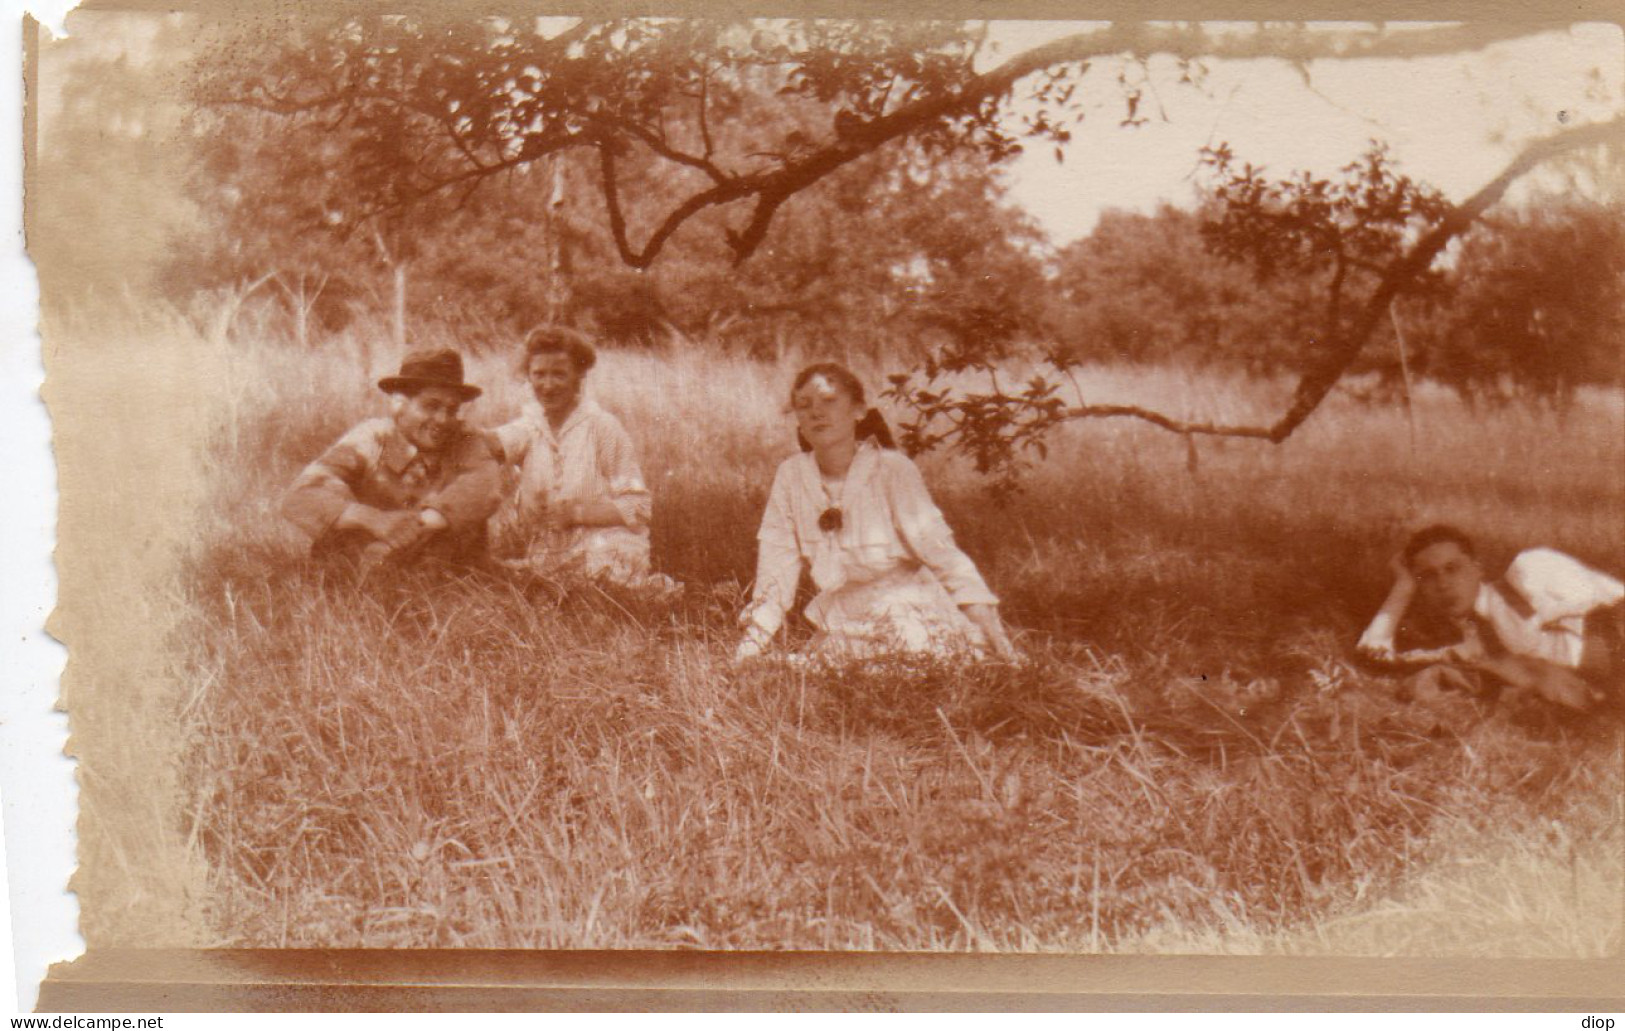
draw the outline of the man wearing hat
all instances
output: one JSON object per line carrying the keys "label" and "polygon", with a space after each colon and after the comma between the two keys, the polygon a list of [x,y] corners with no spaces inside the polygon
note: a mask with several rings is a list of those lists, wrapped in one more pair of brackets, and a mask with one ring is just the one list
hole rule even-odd
{"label": "man wearing hat", "polygon": [[458,415],[462,405],[480,395],[480,389],[464,382],[462,361],[457,351],[415,351],[404,358],[398,375],[382,378],[377,385],[391,397],[391,416],[366,420],[350,430],[300,474],[283,503],[284,515],[313,539],[312,553],[319,557],[345,556],[359,560],[364,572],[384,562],[412,561],[429,558],[459,562],[478,561],[485,553],[485,522],[498,505],[502,481],[499,446],[489,434],[464,426]]}

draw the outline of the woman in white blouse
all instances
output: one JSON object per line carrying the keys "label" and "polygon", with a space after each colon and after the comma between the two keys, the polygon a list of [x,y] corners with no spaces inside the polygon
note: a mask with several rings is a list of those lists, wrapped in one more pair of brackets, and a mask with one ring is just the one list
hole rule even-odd
{"label": "woman in white blouse", "polygon": [[997,614],[997,602],[970,559],[959,549],[914,464],[897,450],[879,412],[866,407],[862,385],[852,372],[837,363],[818,363],[803,370],[795,379],[790,398],[803,452],[784,461],[777,471],[760,528],[758,564],[753,599],[742,618],[744,633],[735,657],[742,660],[757,656],[772,641],[793,601],[804,562],[819,592],[805,612],[820,632],[812,647],[840,657],[865,657],[889,652],[942,653],[988,649],[1006,659],[1015,654]]}
{"label": "woman in white blouse", "polygon": [[507,465],[517,473],[517,490],[496,517],[496,540],[512,564],[548,575],[576,574],[608,579],[630,586],[674,586],[670,580],[650,572],[649,524],[651,501],[630,437],[615,417],[582,393],[585,376],[596,362],[596,351],[584,336],[568,328],[548,325],[530,331],[524,343],[523,371],[534,398],[518,418],[496,430]]}

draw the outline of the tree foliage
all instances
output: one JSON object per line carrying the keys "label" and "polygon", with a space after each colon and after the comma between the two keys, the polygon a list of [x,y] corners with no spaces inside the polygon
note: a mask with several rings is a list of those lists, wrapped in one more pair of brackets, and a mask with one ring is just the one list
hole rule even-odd
{"label": "tree foliage", "polygon": [[[1201,229],[1209,249],[1224,260],[1246,263],[1263,286],[1285,276],[1317,286],[1311,335],[1301,342],[1294,363],[1300,379],[1288,408],[1269,425],[1237,425],[1187,420],[1134,405],[1088,403],[1077,380],[1077,353],[1055,345],[1043,350],[1041,369],[1019,388],[1002,386],[998,373],[1008,343],[1001,341],[946,348],[931,356],[917,372],[893,376],[887,395],[914,410],[915,418],[902,428],[906,444],[916,451],[951,443],[972,456],[980,470],[999,474],[1002,487],[1010,487],[1026,454],[1045,455],[1047,436],[1062,423],[1089,418],[1134,418],[1186,436],[1209,435],[1283,441],[1311,414],[1358,357],[1398,300],[1406,296],[1438,298],[1447,282],[1433,264],[1449,242],[1468,230],[1523,172],[1564,147],[1612,139],[1620,133],[1618,123],[1575,130],[1530,146],[1503,173],[1461,205],[1448,204],[1434,191],[1399,174],[1377,143],[1363,160],[1345,168],[1338,183],[1302,172],[1273,182],[1252,166],[1235,167],[1233,156],[1225,146],[1209,152],[1213,204]],[[962,386],[966,373],[976,386]]]}
{"label": "tree foliage", "polygon": [[[605,215],[588,155],[566,154],[511,169],[485,183],[476,203],[413,210],[420,216],[384,230],[372,221],[347,234],[323,219],[330,187],[300,188],[329,166],[317,138],[297,145],[304,128],[255,109],[231,108],[199,112],[194,195],[211,228],[171,263],[172,292],[246,281],[274,271],[278,281],[325,283],[315,314],[324,329],[338,328],[356,308],[378,308],[388,295],[390,259],[410,263],[409,316],[413,325],[490,326],[511,336],[546,318],[589,326],[611,340],[651,339],[673,332],[722,340],[741,349],[770,350],[788,340],[820,341],[851,353],[879,353],[881,340],[922,348],[966,307],[1013,305],[1042,282],[1041,235],[1026,215],[1007,203],[991,162],[975,153],[940,159],[913,142],[856,160],[844,173],[805,191],[750,262],[734,267],[720,233],[692,232],[670,244],[660,262],[644,271],[625,266],[604,230]],[[677,188],[635,154],[625,161],[627,180],[637,183],[635,211],[663,203]],[[794,130],[794,113],[762,111],[757,118]],[[694,224],[711,229],[725,216],[707,212]]]}
{"label": "tree foliage", "polygon": [[1453,300],[1420,314],[1413,328],[1416,373],[1452,386],[1469,399],[1505,400],[1515,397],[1540,397],[1564,404],[1581,385],[1619,385],[1625,377],[1625,205],[1556,196],[1490,216],[1467,236],[1448,276]]}
{"label": "tree foliage", "polygon": [[[1207,59],[1285,59],[1309,79],[1312,61],[1452,53],[1541,30],[1537,24],[1406,29],[1272,25],[1237,27],[1127,23],[1085,30],[995,63],[979,24],[618,18],[545,23],[522,11],[478,18],[340,15],[239,34],[198,66],[193,94],[223,159],[239,139],[259,156],[214,168],[217,183],[240,173],[253,206],[238,223],[321,240],[305,261],[362,268],[368,248],[397,273],[409,265],[447,312],[477,296],[515,312],[537,304],[511,271],[529,264],[548,284],[569,279],[568,298],[549,288],[545,312],[620,324],[622,336],[659,323],[770,338],[791,321],[824,337],[886,326],[888,337],[936,344],[915,375],[894,381],[894,397],[916,408],[915,446],[956,441],[995,469],[1069,418],[1129,416],[1178,432],[1285,440],[1317,407],[1403,298],[1428,298],[1446,285],[1434,260],[1535,163],[1621,137],[1621,122],[1569,129],[1529,146],[1498,179],[1458,206],[1396,172],[1380,146],[1339,177],[1269,179],[1221,147],[1207,154],[1212,185],[1202,253],[1168,251],[1188,268],[1217,257],[1251,271],[1252,295],[1238,277],[1188,276],[1181,310],[1221,309],[1216,319],[1145,320],[1124,297],[1088,284],[1124,270],[1086,247],[1061,257],[1059,292],[1038,289],[1037,234],[1004,204],[994,168],[1025,145],[1061,145],[1087,109],[1080,91],[1091,66],[1113,66],[1125,126],[1144,121],[1139,70],[1156,54],[1176,57],[1185,84],[1200,86]],[[1060,392],[1079,354],[1106,346],[1139,358],[1207,352],[1300,373],[1290,406],[1267,426],[1201,424],[1132,406],[1094,406]],[[1294,303],[1284,345],[1259,353],[1232,323],[1261,296]],[[1021,340],[1036,338],[1052,369],[1013,393],[996,385],[997,363]],[[972,370],[996,384],[980,394],[955,390],[946,378]],[[1142,264],[1138,275],[1177,295],[1169,269]],[[1064,326],[1094,319],[1112,342]],[[466,258],[474,241],[486,241],[491,261]],[[310,279],[331,291],[331,272]]]}
{"label": "tree foliage", "polygon": [[[1480,221],[1432,271],[1425,289],[1410,292],[1392,314],[1405,338],[1409,373],[1449,387],[1471,401],[1530,396],[1562,401],[1583,384],[1621,384],[1625,272],[1625,214],[1617,206],[1564,195],[1544,195]],[[1302,368],[1303,343],[1319,333],[1322,299],[1314,279],[1282,274],[1259,283],[1249,265],[1216,258],[1202,232],[1210,200],[1194,211],[1165,204],[1153,213],[1108,212],[1090,235],[1065,248],[1058,257],[1055,286],[1065,313],[1058,323],[1065,353],[1078,362],[1123,361],[1225,366],[1263,375],[1289,374]],[[1404,370],[1393,326],[1380,327],[1350,370],[1376,377],[1358,389],[1361,396],[1388,400],[1404,388]]]}
{"label": "tree foliage", "polygon": [[[827,177],[895,140],[913,139],[936,155],[970,149],[998,161],[1030,141],[1058,144],[1069,138],[1068,122],[1082,115],[1081,76],[1095,61],[1131,67],[1161,53],[1179,59],[1188,82],[1201,79],[1203,59],[1273,57],[1307,68],[1311,59],[1438,54],[1527,34],[1541,26],[1460,26],[1401,32],[1273,26],[1237,32],[1194,25],[1116,24],[1064,37],[984,69],[985,25],[915,21],[632,19],[581,20],[549,35],[531,14],[494,12],[478,21],[425,15],[383,17],[339,15],[309,23],[292,37],[280,23],[243,36],[200,71],[197,96],[206,105],[252,107],[344,134],[343,191],[329,199],[323,214],[335,226],[348,230],[447,198],[459,206],[508,169],[572,150],[591,154],[616,251],[629,266],[647,268],[682,226],[714,209],[743,210],[721,228],[735,262],[754,255],[784,204]],[[639,224],[625,206],[627,160],[639,154],[680,190]],[[806,120],[796,127],[765,134],[753,112],[795,110]],[[1126,124],[1140,120],[1140,86],[1119,73]],[[1014,119],[1006,101],[1018,93],[1035,103]]]}
{"label": "tree foliage", "polygon": [[1066,313],[1059,326],[1062,353],[1077,361],[1128,361],[1142,363],[1227,364],[1258,372],[1275,371],[1295,360],[1300,343],[1312,333],[1311,285],[1299,279],[1282,275],[1262,284],[1241,264],[1216,259],[1202,236],[1203,212],[1163,203],[1150,215],[1112,209],[1104,213],[1092,232],[1062,249],[1055,262],[1055,292]]}

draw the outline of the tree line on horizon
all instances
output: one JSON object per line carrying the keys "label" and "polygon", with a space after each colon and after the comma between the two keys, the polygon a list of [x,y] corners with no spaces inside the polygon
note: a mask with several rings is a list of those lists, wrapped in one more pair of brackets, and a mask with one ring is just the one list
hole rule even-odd
{"label": "tree line on horizon", "polygon": [[[1326,240],[1305,234],[1306,257],[1277,262],[1263,240],[1295,228],[1254,220],[1241,250],[1224,239],[1227,211],[1241,210],[1214,163],[1188,206],[1164,203],[1151,213],[1107,210],[1089,235],[1057,248],[1034,217],[1011,200],[1000,162],[1021,140],[958,146],[924,134],[870,150],[785,201],[747,261],[738,259],[738,237],[723,210],[700,211],[643,267],[633,267],[606,226],[617,218],[631,237],[647,231],[686,189],[654,155],[619,149],[621,188],[609,211],[591,152],[566,149],[480,177],[469,191],[430,190],[356,217],[362,170],[411,165],[412,126],[379,120],[296,117],[222,94],[220,57],[205,55],[184,80],[125,56],[85,58],[71,70],[38,160],[36,218],[62,244],[40,266],[46,283],[55,269],[75,269],[76,294],[131,292],[188,308],[199,297],[224,296],[268,307],[299,346],[313,347],[360,319],[387,317],[402,338],[428,325],[448,327],[474,349],[502,346],[542,320],[576,324],[615,344],[633,346],[678,338],[763,356],[794,344],[912,366],[945,340],[983,340],[1072,360],[1218,365],[1269,375],[1297,369],[1317,344],[1326,283],[1312,252]],[[1403,374],[1440,382],[1475,400],[1526,394],[1562,399],[1584,384],[1620,385],[1625,305],[1625,208],[1619,198],[1552,192],[1493,210],[1456,241],[1428,277],[1394,303],[1384,345],[1367,346],[1355,368],[1395,385]],[[706,146],[781,168],[819,132],[822,110],[757,68],[711,102]],[[1313,192],[1357,187],[1370,170],[1359,163],[1312,181],[1295,203],[1331,223],[1347,214]],[[126,223],[166,229],[145,252],[114,230]],[[1382,157],[1380,188],[1422,191]],[[1400,218],[1379,242],[1391,252],[1411,231]]]}

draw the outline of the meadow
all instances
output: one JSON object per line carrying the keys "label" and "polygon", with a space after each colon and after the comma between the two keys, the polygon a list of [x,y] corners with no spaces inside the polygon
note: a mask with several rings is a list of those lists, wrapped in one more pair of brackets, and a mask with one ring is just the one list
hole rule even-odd
{"label": "meadow", "polygon": [[[999,502],[962,460],[934,453],[920,463],[963,548],[979,563],[1028,662],[952,668],[907,663],[854,670],[728,665],[771,470],[795,446],[783,399],[795,367],[821,350],[759,362],[696,344],[603,354],[589,389],[629,427],[654,493],[654,560],[687,588],[672,602],[483,574],[359,587],[311,565],[275,508],[297,470],[356,419],[384,410],[372,382],[399,358],[360,330],[305,353],[250,316],[213,341],[179,317],[152,312],[106,327],[60,325],[49,394],[101,412],[99,425],[58,438],[63,466],[82,470],[61,532],[89,536],[120,512],[121,546],[63,571],[64,590],[95,582],[94,600],[58,626],[88,670],[68,694],[82,773],[86,934],[92,943],[294,946],[966,950],[1598,956],[1620,949],[1625,745],[1618,722],[1397,701],[1394,683],[1352,663],[1352,642],[1387,588],[1386,560],[1411,527],[1444,518],[1475,532],[1492,567],[1526,545],[1550,544],[1615,573],[1625,568],[1625,398],[1595,391],[1562,412],[1531,405],[1471,410],[1443,391],[1419,391],[1413,428],[1397,405],[1368,405],[1341,391],[1286,444],[1202,441],[1192,468],[1183,439],[1123,421],[1072,426],[1015,498]],[[1192,417],[1246,418],[1278,408],[1290,384],[1190,369],[1100,365],[1082,376],[1092,401],[1128,400]],[[516,412],[522,392],[512,354],[472,356],[469,377],[488,389],[467,416],[489,426]],[[857,363],[873,390],[892,370]]]}

